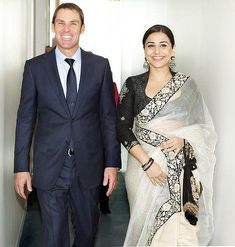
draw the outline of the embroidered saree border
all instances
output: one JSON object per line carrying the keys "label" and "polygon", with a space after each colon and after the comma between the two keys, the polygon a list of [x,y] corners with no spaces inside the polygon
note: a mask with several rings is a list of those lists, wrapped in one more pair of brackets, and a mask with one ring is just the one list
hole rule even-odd
{"label": "embroidered saree border", "polygon": [[136,117],[137,124],[138,123],[146,123],[148,122],[155,117],[158,113],[165,105],[169,100],[182,86],[187,80],[190,77],[178,72],[152,99],[146,106]]}
{"label": "embroidered saree border", "polygon": [[[158,94],[156,94],[150,102],[136,117],[135,126],[135,133],[136,137],[144,142],[153,146],[157,148],[160,144],[168,139],[164,136],[150,130],[143,128],[141,125],[150,121],[155,117],[166,104],[169,100],[183,85],[189,77],[181,73],[177,73],[160,91]],[[170,199],[164,203],[156,213],[154,223],[150,230],[146,245],[150,246],[154,236],[160,227],[166,223],[167,221],[173,214],[181,211],[181,191],[179,178],[182,170],[184,160],[183,155],[182,149],[175,157],[172,156],[172,152],[162,152],[165,154],[167,161],[168,173],[168,177],[167,177],[170,195]]]}
{"label": "embroidered saree border", "polygon": [[[181,191],[179,178],[182,170],[183,164],[183,154],[182,150],[176,155],[175,159],[173,156],[173,152],[168,153],[163,151],[167,159],[168,175],[167,179],[169,188],[170,195],[170,199],[163,204],[155,216],[155,221],[150,232],[146,245],[150,246],[153,238],[159,228],[166,223],[167,220],[175,213],[181,211]],[[162,142],[167,140],[167,138],[157,133],[143,128],[136,125],[136,137],[146,143],[156,147],[160,145]]]}

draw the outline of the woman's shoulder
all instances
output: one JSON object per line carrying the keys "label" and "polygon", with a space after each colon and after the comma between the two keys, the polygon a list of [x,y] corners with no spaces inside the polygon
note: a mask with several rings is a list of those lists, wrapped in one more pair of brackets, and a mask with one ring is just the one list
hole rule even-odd
{"label": "woman's shoulder", "polygon": [[146,73],[143,73],[131,76],[126,79],[128,80],[136,81],[146,79],[148,76],[148,72],[144,72]]}
{"label": "woman's shoulder", "polygon": [[186,92],[188,93],[186,94],[200,94],[200,91],[198,86],[194,78],[191,76],[181,72],[177,72],[175,76],[177,76],[180,81],[181,78],[184,82],[182,84],[182,90]]}
{"label": "woman's shoulder", "polygon": [[140,74],[131,76],[126,79],[126,84],[134,86],[135,85],[141,84],[145,83],[148,79],[148,72],[147,72]]}
{"label": "woman's shoulder", "polygon": [[197,87],[195,81],[193,77],[185,73],[181,72],[175,72],[175,74],[173,75],[175,79],[176,80],[180,80],[185,81],[185,84],[188,85],[190,84],[191,85],[195,87]]}
{"label": "woman's shoulder", "polygon": [[172,72],[172,77],[173,75],[174,80],[180,80],[183,81],[181,80],[188,81],[190,77],[190,76],[185,73],[181,72]]}

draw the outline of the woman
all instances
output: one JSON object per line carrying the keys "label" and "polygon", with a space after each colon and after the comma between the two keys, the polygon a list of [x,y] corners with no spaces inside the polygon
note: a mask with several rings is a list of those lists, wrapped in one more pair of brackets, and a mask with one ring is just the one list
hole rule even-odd
{"label": "woman", "polygon": [[[204,102],[193,79],[185,74],[173,71],[171,67],[175,54],[175,43],[173,34],[168,27],[161,25],[155,25],[147,30],[143,38],[143,44],[146,63],[148,67],[148,72],[127,79],[121,90],[118,109],[118,125],[119,139],[129,152],[127,169],[125,178],[130,208],[130,220],[124,246],[166,246],[189,245],[205,245],[209,243],[213,231],[212,212],[212,178],[215,161],[214,152],[216,137],[212,121]],[[189,152],[191,158],[185,167],[185,158],[183,150]],[[195,161],[196,157],[196,164],[189,164]]]}

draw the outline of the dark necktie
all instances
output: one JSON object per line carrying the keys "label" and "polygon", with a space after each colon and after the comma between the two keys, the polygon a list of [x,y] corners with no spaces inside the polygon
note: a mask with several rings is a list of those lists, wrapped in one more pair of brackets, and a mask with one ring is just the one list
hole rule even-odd
{"label": "dark necktie", "polygon": [[70,112],[72,115],[74,107],[76,102],[77,92],[77,87],[76,76],[75,72],[73,68],[73,64],[75,60],[73,59],[66,58],[65,60],[70,66],[70,68],[67,75],[67,90],[66,97],[67,103],[69,107]]}

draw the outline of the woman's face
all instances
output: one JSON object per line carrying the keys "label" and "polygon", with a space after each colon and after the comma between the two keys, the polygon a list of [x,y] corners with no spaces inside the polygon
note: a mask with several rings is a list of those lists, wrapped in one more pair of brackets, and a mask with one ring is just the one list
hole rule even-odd
{"label": "woman's face", "polygon": [[159,32],[155,32],[151,34],[150,34],[146,40],[144,48],[145,57],[150,66],[150,67],[157,68],[161,68],[168,67],[169,69],[169,64],[171,60],[171,57],[174,56],[174,47],[172,47],[171,43],[168,37],[165,33]]}

